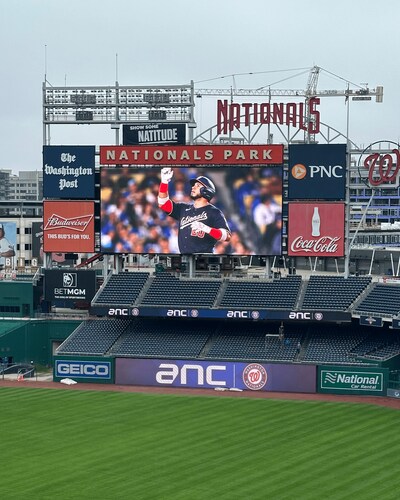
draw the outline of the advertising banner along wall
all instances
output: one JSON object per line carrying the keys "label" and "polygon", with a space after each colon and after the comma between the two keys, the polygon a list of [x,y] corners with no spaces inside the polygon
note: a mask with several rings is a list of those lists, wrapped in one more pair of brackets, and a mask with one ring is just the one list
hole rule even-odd
{"label": "advertising banner along wall", "polygon": [[148,306],[143,306],[127,307],[126,304],[119,303],[115,303],[109,306],[105,305],[91,305],[90,311],[92,315],[115,317],[139,317],[186,318],[191,318],[195,322],[198,318],[219,319],[250,320],[254,321],[263,320],[280,321],[284,320],[296,322],[351,322],[352,317],[350,312],[342,311],[317,310],[313,311],[309,310],[296,311],[284,310],[262,310],[230,309],[220,308],[216,309],[198,308],[171,308]]}
{"label": "advertising banner along wall", "polygon": [[388,368],[368,367],[354,367],[332,366],[322,366],[318,368],[318,392],[324,393],[345,394],[356,394],[386,396],[388,376]]}
{"label": "advertising banner along wall", "polygon": [[53,370],[53,379],[58,382],[63,379],[66,378],[81,382],[100,383],[106,383],[110,384],[114,383],[114,358],[96,357],[88,357],[88,358],[72,356],[61,356],[59,357],[54,357]]}
{"label": "advertising banner along wall", "polygon": [[287,364],[271,364],[186,360],[137,359],[123,358],[117,358],[115,368],[115,383],[119,384],[169,387],[237,389],[241,390],[316,393],[316,367]]}

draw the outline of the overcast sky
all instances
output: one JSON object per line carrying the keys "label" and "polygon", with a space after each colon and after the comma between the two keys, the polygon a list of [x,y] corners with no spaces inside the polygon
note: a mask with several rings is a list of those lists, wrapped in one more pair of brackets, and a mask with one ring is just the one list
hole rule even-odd
{"label": "overcast sky", "polygon": [[[1,91],[0,104],[1,168],[14,170],[40,170],[42,166],[43,129],[42,124],[42,85],[45,73],[52,86],[91,86],[113,85],[118,77],[119,85],[163,85],[188,84],[193,79],[196,88],[256,88],[273,84],[274,88],[289,89],[306,88],[309,69],[316,65],[322,68],[317,88],[345,90],[348,81],[355,85],[366,84],[371,88],[384,85],[384,102],[351,102],[349,137],[362,147],[376,141],[387,140],[398,142],[400,135],[400,74],[399,65],[400,33],[400,2],[396,0],[338,0],[331,2],[320,0],[285,0],[281,2],[264,0],[120,0],[116,2],[101,0],[69,0],[65,2],[54,0],[0,0]],[[51,144],[113,144],[115,135],[109,126],[67,125],[51,127]],[[321,104],[321,121],[346,133],[346,106],[343,98],[325,98]],[[199,129],[206,129],[216,123],[216,100],[207,98],[196,103],[196,119]],[[296,78],[288,78],[299,73],[304,73]]]}

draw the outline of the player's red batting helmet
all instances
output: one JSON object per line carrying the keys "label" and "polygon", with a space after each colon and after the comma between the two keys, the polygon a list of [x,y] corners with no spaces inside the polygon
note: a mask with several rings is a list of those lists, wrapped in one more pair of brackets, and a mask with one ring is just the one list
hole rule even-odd
{"label": "player's red batting helmet", "polygon": [[198,182],[203,185],[200,189],[200,193],[202,197],[203,197],[208,201],[210,201],[216,194],[216,189],[214,183],[207,177],[203,176],[199,176],[199,177],[190,180],[190,184],[193,186],[196,182]]}

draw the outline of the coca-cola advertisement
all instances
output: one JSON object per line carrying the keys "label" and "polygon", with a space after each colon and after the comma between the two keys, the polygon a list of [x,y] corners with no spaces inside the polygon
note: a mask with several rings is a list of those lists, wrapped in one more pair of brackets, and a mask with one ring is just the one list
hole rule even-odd
{"label": "coca-cola advertisement", "polygon": [[345,205],[342,203],[289,203],[288,232],[288,256],[329,257],[341,257],[344,255],[345,221]]}
{"label": "coca-cola advertisement", "polygon": [[94,202],[78,201],[69,202],[61,201],[44,201],[43,230],[43,248],[45,252],[89,253],[94,251]]}

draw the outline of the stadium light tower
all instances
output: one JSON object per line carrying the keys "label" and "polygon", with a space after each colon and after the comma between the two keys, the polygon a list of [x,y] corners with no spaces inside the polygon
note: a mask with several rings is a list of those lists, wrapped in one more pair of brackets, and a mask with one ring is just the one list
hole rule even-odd
{"label": "stadium light tower", "polygon": [[351,100],[364,101],[371,101],[371,95],[375,95],[377,103],[383,103],[383,86],[376,86],[376,91],[370,92],[368,88],[368,84],[367,83],[364,90],[356,96],[352,95],[350,99],[351,91],[350,93],[349,83],[347,88],[346,103],[346,147],[347,151],[346,174],[346,199],[345,222],[345,254],[344,273],[344,277],[348,279],[350,272],[350,254],[351,250],[350,233],[350,189],[351,175],[350,171],[351,165],[351,159],[350,148],[351,144],[350,137],[350,102]]}

